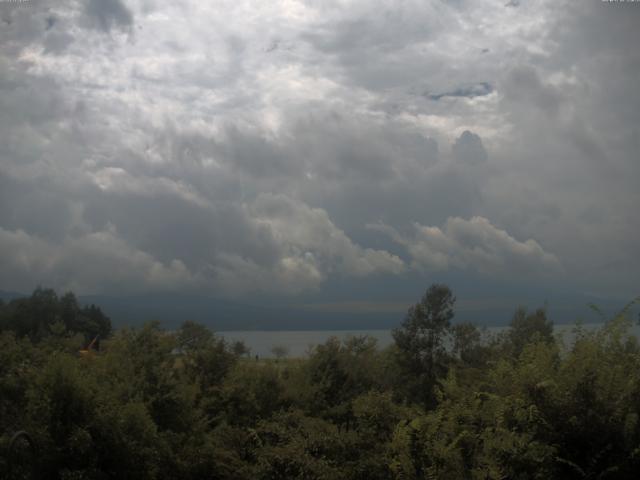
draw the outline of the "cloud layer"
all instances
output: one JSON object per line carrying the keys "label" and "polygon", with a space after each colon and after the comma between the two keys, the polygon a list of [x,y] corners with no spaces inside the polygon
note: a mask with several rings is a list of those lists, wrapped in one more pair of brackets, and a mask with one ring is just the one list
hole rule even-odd
{"label": "cloud layer", "polygon": [[377,1],[170,2],[165,0],[33,1],[21,6],[0,2],[0,283],[0,289],[31,289],[37,282],[85,292],[180,290],[236,295],[257,292],[291,295],[321,291],[333,279],[404,281],[412,271],[431,279],[436,272],[469,272],[510,282],[526,277],[541,284],[560,283],[591,292],[635,292],[640,264],[636,243],[640,232],[638,205],[640,98],[637,93],[640,58],[638,50],[640,10],[637,5],[586,2],[422,1]]}
{"label": "cloud layer", "polygon": [[562,269],[555,255],[545,252],[535,240],[531,239],[521,242],[510,236],[506,231],[498,229],[484,217],[474,217],[468,220],[450,216],[443,228],[414,224],[414,234],[410,236],[403,236],[392,228],[385,225],[369,225],[371,229],[381,231],[390,235],[393,240],[405,247],[412,260],[412,266],[419,270],[431,272],[454,268],[463,270],[472,269],[482,274],[497,275],[531,275],[536,273],[549,276],[557,273]]}

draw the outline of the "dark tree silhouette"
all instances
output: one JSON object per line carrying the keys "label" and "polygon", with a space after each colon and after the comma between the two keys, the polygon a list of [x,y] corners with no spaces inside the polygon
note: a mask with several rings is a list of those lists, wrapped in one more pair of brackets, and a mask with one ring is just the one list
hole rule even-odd
{"label": "dark tree silhouette", "polygon": [[450,322],[454,315],[453,309],[455,298],[448,286],[440,284],[434,284],[427,289],[420,302],[410,308],[401,326],[393,331],[393,337],[399,353],[399,360],[405,371],[414,381],[407,382],[410,397],[414,400],[422,400],[426,406],[433,406],[435,400],[434,393],[435,381],[446,373],[447,354],[445,342],[451,327]]}

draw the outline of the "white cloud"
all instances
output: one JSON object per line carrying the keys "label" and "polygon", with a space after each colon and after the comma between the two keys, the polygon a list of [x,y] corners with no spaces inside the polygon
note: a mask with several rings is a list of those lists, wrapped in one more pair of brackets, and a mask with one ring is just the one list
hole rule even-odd
{"label": "white cloud", "polygon": [[326,277],[324,273],[320,271],[311,252],[304,255],[293,255],[280,258],[271,266],[259,265],[254,261],[236,254],[221,254],[217,256],[215,264],[211,267],[212,283],[216,290],[233,296],[242,295],[248,292],[276,293],[289,295],[316,289],[325,281]]}
{"label": "white cloud", "polygon": [[562,268],[556,256],[547,252],[532,238],[522,242],[517,240],[504,231],[493,226],[485,217],[474,217],[469,220],[454,217],[448,219],[442,228],[434,226],[426,226],[415,223],[413,235],[407,236],[401,234],[391,227],[384,225],[369,225],[369,228],[383,232],[391,236],[393,240],[405,247],[412,260],[412,268],[424,271],[439,271],[453,269],[469,269],[492,275],[501,274],[522,275],[557,274]]}
{"label": "white cloud", "polygon": [[[0,284],[29,290],[34,282],[86,293],[193,289],[239,295],[249,292],[264,292],[291,294],[316,289],[332,274],[359,277],[380,273],[397,274],[404,271],[403,260],[383,250],[364,248],[355,244],[333,224],[324,210],[311,208],[282,195],[261,195],[243,210],[247,224],[243,233],[262,239],[275,251],[275,255],[242,254],[242,241],[238,237],[235,247],[210,246],[218,251],[189,268],[179,257],[162,261],[149,253],[128,243],[111,224],[101,231],[86,232],[87,226],[81,218],[76,221],[82,224],[83,233],[68,236],[58,241],[44,239],[19,229],[14,231],[0,228]],[[231,223],[216,225],[221,228],[238,228]]]}
{"label": "white cloud", "polygon": [[121,167],[107,167],[94,172],[89,173],[90,178],[101,190],[116,194],[127,194],[152,197],[165,195],[174,196],[183,200],[194,204],[200,207],[207,207],[211,204],[189,185],[181,181],[177,181],[164,177],[135,177]]}
{"label": "white cloud", "polygon": [[7,253],[0,256],[0,282],[5,285],[14,285],[27,291],[33,288],[34,283],[44,285],[73,290],[82,293],[113,292],[133,292],[151,289],[160,290],[178,290],[197,286],[198,281],[179,259],[163,263],[144,252],[129,246],[117,234],[114,229],[92,233],[73,238],[68,238],[63,242],[58,244],[46,241],[21,230],[11,231],[0,228],[0,251]]}
{"label": "white cloud", "polygon": [[288,254],[292,253],[297,257],[301,256],[311,259],[322,265],[325,272],[335,271],[346,275],[363,276],[378,272],[398,274],[404,270],[404,263],[400,258],[382,250],[363,248],[353,243],[346,234],[332,223],[326,211],[317,208],[313,208],[282,195],[263,194],[259,196],[249,208],[250,215],[258,224],[267,226],[276,240]]}
{"label": "white cloud", "polygon": [[400,258],[385,251],[361,247],[353,243],[345,233],[334,225],[324,210],[310,207],[283,195],[264,194],[245,207],[250,222],[258,228],[264,229],[277,246],[280,255],[274,262],[261,264],[233,253],[223,253],[217,256],[212,272],[217,286],[231,293],[236,293],[248,290],[268,291],[284,293],[294,293],[319,287],[332,274],[359,277],[377,273],[388,274],[399,274],[405,270],[404,262]]}

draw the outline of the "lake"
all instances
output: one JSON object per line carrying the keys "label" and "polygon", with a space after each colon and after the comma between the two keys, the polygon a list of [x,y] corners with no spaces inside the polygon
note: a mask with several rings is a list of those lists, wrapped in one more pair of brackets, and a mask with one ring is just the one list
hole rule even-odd
{"label": "lake", "polygon": [[[346,339],[350,336],[360,336],[367,335],[376,339],[379,347],[384,348],[393,342],[390,330],[321,330],[317,331],[223,331],[217,333],[229,341],[242,340],[251,350],[251,355],[257,355],[263,358],[270,358],[274,356],[270,350],[275,346],[282,346],[288,349],[288,357],[304,357],[314,345],[322,344],[332,336],[342,339]],[[575,327],[574,323],[566,325],[555,325],[556,334],[563,334],[568,341],[572,338],[571,330]],[[498,333],[508,327],[487,327],[486,331],[490,334]],[[583,324],[586,329],[600,328],[603,324]],[[634,325],[632,331],[640,337],[640,326]]]}

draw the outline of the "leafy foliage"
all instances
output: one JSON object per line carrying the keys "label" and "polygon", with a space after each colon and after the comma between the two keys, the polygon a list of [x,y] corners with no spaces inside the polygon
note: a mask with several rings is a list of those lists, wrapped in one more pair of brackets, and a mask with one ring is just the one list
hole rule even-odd
{"label": "leafy foliage", "polygon": [[[26,429],[38,444],[38,456],[30,459],[41,478],[60,479],[99,478],[186,479],[421,479],[458,478],[481,479],[537,479],[636,478],[640,467],[640,346],[632,331],[628,308],[594,331],[577,326],[568,342],[557,341],[545,310],[517,310],[506,333],[491,337],[470,324],[451,324],[455,299],[446,286],[436,285],[411,309],[401,327],[394,332],[396,344],[382,351],[370,337],[331,338],[301,359],[257,360],[246,356],[246,347],[229,345],[202,325],[186,321],[178,331],[165,331],[156,323],[121,329],[107,337],[111,328],[102,312],[80,307],[71,293],[59,297],[50,290],[37,289],[32,297],[0,305],[0,477],[8,478],[9,444],[12,433]],[[98,332],[106,338],[99,354],[77,355],[87,336]],[[13,468],[13,476],[18,479],[25,470]]]}
{"label": "leafy foliage", "polygon": [[60,336],[64,334],[79,333],[90,339],[98,335],[105,338],[109,336],[112,328],[110,319],[95,305],[80,307],[74,294],[69,292],[60,297],[52,290],[38,287],[30,297],[11,300],[8,304],[0,304],[0,330],[10,330],[18,337],[27,337],[33,341],[39,341],[54,335]]}

